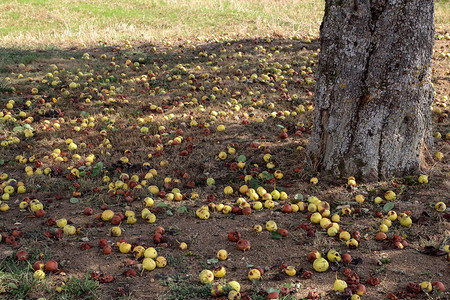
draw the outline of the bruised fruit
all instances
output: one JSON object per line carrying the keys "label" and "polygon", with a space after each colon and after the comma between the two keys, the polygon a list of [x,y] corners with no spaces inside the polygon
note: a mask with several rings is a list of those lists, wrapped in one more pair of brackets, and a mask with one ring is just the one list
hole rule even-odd
{"label": "bruised fruit", "polygon": [[204,284],[211,283],[214,279],[214,274],[210,270],[204,269],[206,270],[202,270],[199,275],[200,282]]}

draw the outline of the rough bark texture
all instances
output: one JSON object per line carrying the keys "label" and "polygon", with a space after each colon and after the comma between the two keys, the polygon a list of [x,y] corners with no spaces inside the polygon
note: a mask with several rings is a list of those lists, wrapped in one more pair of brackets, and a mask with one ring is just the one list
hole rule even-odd
{"label": "rough bark texture", "polygon": [[399,176],[419,171],[422,151],[430,124],[430,106],[433,100],[433,88],[431,84],[431,58],[434,41],[434,0],[326,0],[325,14],[320,31],[320,54],[318,76],[316,87],[315,114],[314,128],[309,146],[310,153],[321,169],[339,176],[355,176],[367,180],[375,180],[394,175]]}

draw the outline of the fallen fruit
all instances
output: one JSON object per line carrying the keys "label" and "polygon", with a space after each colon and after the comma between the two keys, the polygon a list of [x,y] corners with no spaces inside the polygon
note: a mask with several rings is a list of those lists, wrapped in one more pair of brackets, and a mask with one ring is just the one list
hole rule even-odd
{"label": "fallen fruit", "polygon": [[261,278],[261,274],[259,270],[257,269],[251,269],[248,273],[248,277],[250,281],[256,280],[260,280]]}
{"label": "fallen fruit", "polygon": [[314,270],[318,272],[324,272],[328,269],[329,265],[328,261],[322,257],[318,258],[319,259],[314,260],[313,265]]}
{"label": "fallen fruit", "polygon": [[342,293],[344,292],[344,291],[347,287],[347,283],[343,280],[341,280],[337,279],[337,272],[336,274],[336,278],[334,283],[333,286],[334,291],[338,291]]}
{"label": "fallen fruit", "polygon": [[202,270],[199,275],[200,282],[204,284],[211,283],[214,279],[214,274],[210,270],[204,269],[206,270]]}
{"label": "fallen fruit", "polygon": [[142,265],[143,263],[143,269],[146,270],[151,271],[155,269],[156,267],[156,263],[152,258],[148,258],[148,257],[144,259]]}
{"label": "fallen fruit", "polygon": [[224,249],[222,249],[218,251],[217,254],[217,258],[222,261],[227,259],[228,258],[228,254],[226,250]]}

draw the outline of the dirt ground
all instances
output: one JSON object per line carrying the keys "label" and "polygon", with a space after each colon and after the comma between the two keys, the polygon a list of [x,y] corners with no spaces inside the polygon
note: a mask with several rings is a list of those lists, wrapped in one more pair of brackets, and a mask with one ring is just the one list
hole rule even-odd
{"label": "dirt ground", "polygon": [[[419,184],[416,175],[350,187],[346,178],[326,178],[315,173],[304,148],[307,144],[313,115],[314,72],[317,65],[317,41],[278,38],[212,42],[208,44],[150,45],[135,43],[131,49],[126,45],[48,52],[27,52],[15,54],[10,64],[3,66],[1,77],[11,77],[11,83],[1,87],[0,104],[5,116],[9,110],[16,120],[12,122],[2,117],[1,142],[17,136],[21,141],[0,148],[0,173],[8,174],[8,179],[1,179],[3,191],[10,178],[23,182],[27,190],[24,194],[13,193],[7,203],[11,209],[0,213],[0,228],[3,238],[0,247],[0,297],[16,299],[23,282],[15,281],[17,290],[10,285],[15,275],[8,266],[20,249],[30,253],[29,264],[20,265],[32,277],[31,265],[37,260],[56,260],[60,271],[34,282],[23,298],[44,298],[206,299],[205,288],[197,278],[202,270],[225,266],[226,276],[214,280],[214,284],[239,281],[243,298],[265,299],[268,292],[289,288],[285,299],[307,298],[311,291],[319,292],[320,299],[350,299],[333,291],[334,277],[345,280],[349,269],[357,274],[368,290],[362,299],[387,299],[390,292],[401,298],[411,297],[404,292],[408,284],[439,281],[450,288],[450,265],[446,251],[437,251],[450,243],[449,211],[439,213],[434,207],[437,202],[450,203],[450,123],[448,118],[449,72],[449,39],[446,30],[437,32],[433,65],[433,81],[437,99],[432,111],[435,143],[427,162],[428,184]],[[341,214],[339,227],[350,233],[359,232],[359,248],[350,249],[336,237],[331,237],[317,224],[310,224],[307,212],[283,213],[282,205],[307,201],[311,195],[330,204],[332,214]],[[235,206],[240,196],[251,205],[255,203],[238,190],[244,184],[254,187],[263,186],[269,193],[275,189],[286,192],[287,200],[277,200],[273,209],[254,210],[246,216],[238,208],[227,214],[216,210],[220,203]],[[134,246],[155,247],[160,255],[167,259],[167,267],[142,272],[142,258],[119,252],[118,241],[126,241]],[[329,271],[317,273],[306,256],[313,250],[325,255],[331,249],[351,254],[352,263],[330,263]],[[81,279],[89,272],[99,273],[99,289],[76,294],[66,290],[56,291],[71,276]],[[116,214],[134,210],[138,222],[132,225],[121,222],[122,236],[116,237],[110,235],[112,224],[97,217],[107,208]],[[380,243],[374,239],[389,209],[410,214],[413,224],[407,229],[394,220],[387,233],[388,239]],[[44,235],[56,233],[57,225],[48,223],[50,217],[66,219],[78,229],[75,235],[64,234],[60,239]],[[38,218],[28,208],[20,210],[19,205],[25,198],[41,200],[46,215]],[[156,222],[150,224],[141,217],[144,198],[149,196],[155,200],[150,210],[156,217]],[[227,238],[234,230],[251,243],[250,250],[243,252]],[[385,206],[388,200],[376,205],[373,199],[389,190],[398,194],[393,207]],[[289,232],[283,238],[264,229],[269,219]],[[439,293],[415,293],[417,299],[450,299],[449,292]],[[249,269],[259,267],[265,271],[260,281],[251,282],[247,277]],[[196,216],[196,209],[210,204],[210,219],[202,220]],[[408,241],[405,249],[395,249],[391,241],[395,234]],[[103,255],[97,243],[105,238],[112,247],[111,255]],[[29,115],[34,135],[26,140],[23,132]],[[296,267],[297,274],[291,277],[282,272],[282,264]],[[178,188],[183,197],[181,201],[167,200],[174,188]],[[220,248],[228,251],[228,260],[218,261],[215,256]],[[107,186],[120,180],[129,184],[130,188]],[[79,146],[74,152],[68,149],[68,137]],[[271,154],[275,168],[268,168],[265,154]],[[72,168],[91,173],[70,177]],[[36,169],[51,169],[49,176],[36,174]],[[165,229],[161,239],[154,238],[159,226]],[[348,216],[341,213],[345,204],[353,210]],[[224,193],[225,186],[231,186],[235,191],[230,196]],[[357,194],[365,196],[365,203],[354,202]],[[274,179],[274,170],[282,170],[282,179]],[[131,187],[132,175],[138,175],[137,187]],[[154,185],[160,192],[151,195],[147,188]],[[380,283],[374,286],[366,282],[374,276]],[[82,214],[86,206],[93,209],[93,215]],[[254,232],[255,224],[263,225],[263,232]],[[6,105],[10,99],[15,100],[14,108],[8,109]],[[32,57],[27,64],[21,65],[22,57]],[[24,170],[29,165],[34,173],[28,176]],[[105,275],[112,275],[113,281],[104,283]],[[137,271],[135,276],[124,275],[130,269]],[[444,153],[441,161],[434,157],[436,152]],[[89,154],[95,154],[95,159],[89,167]],[[16,243],[7,239],[16,231]],[[178,249],[181,242],[187,243],[187,250]],[[217,157],[221,151],[228,155],[224,160]],[[252,174],[254,178],[246,183],[244,176]],[[237,166],[237,161],[245,161],[244,169]],[[155,168],[157,175],[144,179]],[[215,183],[208,186],[206,178],[213,178]],[[61,149],[61,155],[53,155],[55,148]],[[75,82],[81,85],[71,89],[70,82]],[[317,176],[318,184],[312,184],[310,179]],[[226,131],[220,131],[217,125],[225,125]],[[93,165],[101,169],[95,175]],[[81,249],[88,242],[90,249]],[[138,186],[145,179],[147,185]]]}

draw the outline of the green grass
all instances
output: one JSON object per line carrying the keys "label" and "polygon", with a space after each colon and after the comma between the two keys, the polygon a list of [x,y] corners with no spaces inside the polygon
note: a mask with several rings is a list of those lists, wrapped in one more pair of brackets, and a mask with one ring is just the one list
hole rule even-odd
{"label": "green grass", "polygon": [[88,272],[85,277],[85,278],[81,280],[74,277],[71,277],[65,284],[62,288],[62,293],[58,297],[58,299],[97,299],[96,291],[99,287],[99,283],[96,281],[90,279],[90,273]]}

